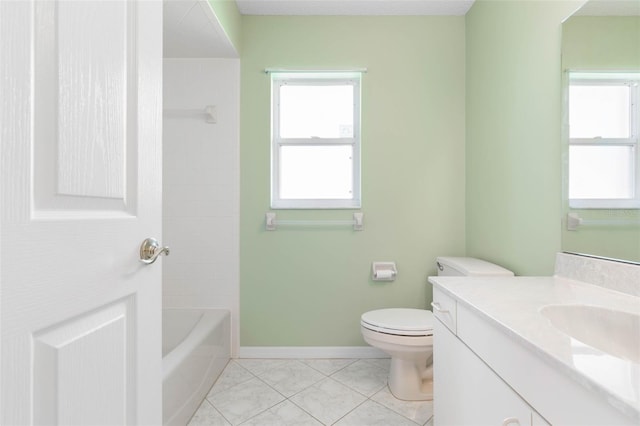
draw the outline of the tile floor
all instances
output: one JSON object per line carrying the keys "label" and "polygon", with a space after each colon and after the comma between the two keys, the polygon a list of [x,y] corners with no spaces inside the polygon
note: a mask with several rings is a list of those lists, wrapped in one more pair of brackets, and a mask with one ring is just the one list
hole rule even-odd
{"label": "tile floor", "polygon": [[389,367],[389,359],[236,359],[230,361],[191,420],[188,426],[226,426],[230,425],[257,426],[353,425],[372,426],[376,425],[399,426],[432,425],[433,405],[431,401],[419,402],[409,402],[395,399],[389,391],[386,383]]}

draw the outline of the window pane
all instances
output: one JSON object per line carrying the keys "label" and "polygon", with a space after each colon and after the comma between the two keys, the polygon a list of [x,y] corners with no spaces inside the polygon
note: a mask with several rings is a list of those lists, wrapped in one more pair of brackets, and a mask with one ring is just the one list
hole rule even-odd
{"label": "window pane", "polygon": [[569,198],[574,199],[630,199],[634,197],[634,163],[635,149],[630,146],[580,146],[572,145],[569,151]]}
{"label": "window pane", "polygon": [[280,199],[352,199],[353,171],[352,146],[338,145],[340,146],[281,146],[280,151]]}
{"label": "window pane", "polygon": [[569,91],[569,121],[571,138],[592,138],[596,137],[611,138],[630,138],[630,87],[623,85],[571,85]]}
{"label": "window pane", "polygon": [[280,138],[309,138],[313,137],[326,138],[352,138],[354,134],[354,91],[352,85],[323,85],[319,86],[291,85],[283,85],[280,89]]}

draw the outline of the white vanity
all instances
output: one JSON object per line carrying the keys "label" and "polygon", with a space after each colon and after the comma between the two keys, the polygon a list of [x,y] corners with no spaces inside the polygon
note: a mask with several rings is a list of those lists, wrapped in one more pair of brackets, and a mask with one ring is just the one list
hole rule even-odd
{"label": "white vanity", "polygon": [[640,425],[640,266],[600,260],[559,253],[556,268],[556,275],[552,277],[432,277],[435,322],[434,333],[434,416],[436,425]]}

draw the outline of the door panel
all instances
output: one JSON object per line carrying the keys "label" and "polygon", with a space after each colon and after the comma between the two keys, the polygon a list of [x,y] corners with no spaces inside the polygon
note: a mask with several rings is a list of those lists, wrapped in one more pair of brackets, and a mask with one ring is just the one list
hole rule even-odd
{"label": "door panel", "polygon": [[161,425],[161,260],[150,266],[138,262],[140,243],[147,237],[161,238],[161,132],[162,2],[139,0],[39,0],[0,0],[0,424],[63,424],[67,425],[108,424]]}
{"label": "door panel", "polygon": [[135,212],[135,165],[137,161],[136,96],[137,9],[135,2],[111,1],[39,1],[34,4],[35,29],[33,42],[34,60],[34,136],[35,184],[34,215],[38,217],[55,216],[67,210]]}
{"label": "door panel", "polygon": [[90,425],[95,424],[133,424],[134,394],[128,390],[134,383],[128,383],[127,373],[136,367],[130,363],[135,359],[135,329],[131,326],[135,318],[132,297],[56,325],[39,332],[33,333],[34,351],[34,375],[33,379],[34,399],[34,424]]}

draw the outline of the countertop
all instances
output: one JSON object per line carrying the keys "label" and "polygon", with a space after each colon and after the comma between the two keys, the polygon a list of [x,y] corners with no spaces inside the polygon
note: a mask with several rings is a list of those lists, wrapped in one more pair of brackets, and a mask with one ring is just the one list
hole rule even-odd
{"label": "countertop", "polygon": [[[547,277],[429,277],[429,282],[498,326],[505,334],[555,365],[577,381],[594,391],[608,397],[609,402],[633,418],[640,419],[640,363],[616,357],[576,341],[556,328],[539,311],[545,305],[591,305],[640,315],[640,298],[601,287],[557,276]],[[640,346],[640,334],[633,343]]]}

